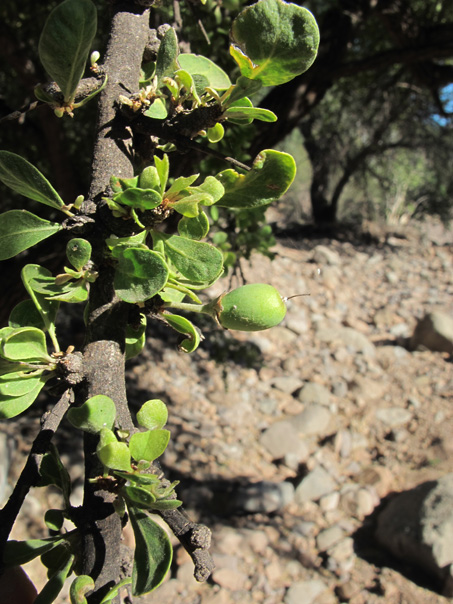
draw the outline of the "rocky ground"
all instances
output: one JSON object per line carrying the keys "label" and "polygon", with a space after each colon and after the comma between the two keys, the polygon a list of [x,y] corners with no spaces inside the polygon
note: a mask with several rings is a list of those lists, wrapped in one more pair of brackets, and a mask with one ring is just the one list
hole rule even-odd
{"label": "rocky ground", "polygon": [[[310,294],[289,300],[287,317],[278,328],[255,334],[221,331],[206,322],[206,339],[193,356],[176,351],[176,336],[165,349],[157,332],[152,333],[145,355],[130,365],[130,383],[134,399],[139,403],[151,398],[162,398],[169,406],[172,441],[162,461],[172,477],[181,481],[179,492],[193,518],[212,527],[215,570],[208,584],[199,584],[192,578],[193,564],[175,540],[175,563],[170,577],[157,592],[136,601],[163,604],[271,604],[398,603],[443,604],[449,600],[438,592],[444,587],[423,568],[392,556],[376,539],[377,517],[394,495],[453,472],[452,407],[453,367],[449,353],[408,349],[408,341],[419,319],[428,312],[440,310],[450,314],[453,309],[453,234],[432,222],[398,232],[374,231],[370,245],[344,236],[341,240],[279,238],[274,262],[258,256],[244,271],[248,281],[272,283],[283,295]],[[44,528],[34,519],[43,515],[40,494],[31,495],[15,538],[31,528],[38,537]],[[214,294],[226,289],[226,284],[216,284]]]}

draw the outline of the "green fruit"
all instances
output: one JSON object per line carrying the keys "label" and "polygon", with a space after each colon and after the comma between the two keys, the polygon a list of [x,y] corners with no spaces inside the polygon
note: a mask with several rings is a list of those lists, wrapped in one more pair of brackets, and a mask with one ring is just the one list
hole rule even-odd
{"label": "green fruit", "polygon": [[286,306],[278,291],[273,286],[266,284],[249,284],[238,288],[220,297],[218,301],[218,309],[217,316],[220,323],[224,328],[245,331],[255,331],[264,330],[278,325],[286,315]]}

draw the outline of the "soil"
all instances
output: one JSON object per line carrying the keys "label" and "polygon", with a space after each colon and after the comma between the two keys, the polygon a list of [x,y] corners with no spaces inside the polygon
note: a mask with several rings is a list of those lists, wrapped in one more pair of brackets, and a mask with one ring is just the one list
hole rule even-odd
{"label": "soil", "polygon": [[[274,262],[259,256],[243,269],[247,281],[272,283],[284,296],[310,294],[288,300],[288,315],[279,327],[260,333],[226,332],[205,321],[199,324],[206,338],[196,353],[189,355],[177,351],[178,335],[152,325],[145,354],[129,364],[130,396],[136,406],[151,398],[162,398],[168,405],[172,438],[162,464],[170,478],[180,480],[179,492],[192,519],[207,524],[213,532],[212,553],[217,567],[207,584],[196,584],[190,559],[174,537],[175,553],[171,574],[158,591],[133,601],[166,604],[253,604],[331,604],[343,602],[354,604],[444,604],[449,600],[440,594],[442,587],[420,569],[397,560],[376,544],[374,530],[376,514],[392,494],[453,471],[452,409],[453,367],[449,354],[424,350],[408,351],[408,340],[419,318],[431,310],[453,311],[453,234],[434,220],[422,224],[393,230],[371,224],[366,239],[345,231],[338,239],[302,236],[296,229],[279,237]],[[276,458],[264,436],[274,424],[284,420],[295,425],[309,406],[317,408],[296,452],[290,450]],[[59,494],[37,490],[29,496],[13,538],[45,536],[42,518],[46,505],[58,506]],[[15,444],[10,481],[18,474],[37,424],[29,419],[20,419],[21,439],[8,427]],[[328,475],[328,486],[322,493],[300,496],[299,484],[319,467]],[[69,447],[61,442],[62,455],[71,460],[75,505],[81,495],[81,460],[72,455],[76,448],[72,436]],[[44,583],[43,571],[32,563],[25,568],[39,587]],[[281,501],[268,500],[263,484],[278,485]],[[214,287],[211,294],[219,294],[229,286],[225,280]],[[324,255],[320,244],[334,253],[330,259]],[[162,336],[171,340],[164,347]]]}

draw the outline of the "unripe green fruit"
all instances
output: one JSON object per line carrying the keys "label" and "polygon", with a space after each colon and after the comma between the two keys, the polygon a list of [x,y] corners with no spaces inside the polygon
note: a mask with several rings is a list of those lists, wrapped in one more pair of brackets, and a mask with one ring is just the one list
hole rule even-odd
{"label": "unripe green fruit", "polygon": [[245,331],[261,331],[276,326],[282,321],[286,313],[286,306],[278,291],[273,286],[266,284],[249,284],[238,288],[220,297],[217,304],[217,317],[220,323],[224,328]]}

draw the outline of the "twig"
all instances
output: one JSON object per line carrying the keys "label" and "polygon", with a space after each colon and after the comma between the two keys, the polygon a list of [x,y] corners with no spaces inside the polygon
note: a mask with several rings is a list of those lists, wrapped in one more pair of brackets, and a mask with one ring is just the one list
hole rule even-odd
{"label": "twig", "polygon": [[73,394],[72,389],[67,389],[53,408],[53,409],[45,413],[41,421],[41,428],[37,436],[34,441],[26,463],[8,501],[0,512],[0,568],[3,563],[3,549],[26,497],[31,487],[37,486],[41,477],[39,471],[44,454],[48,451],[52,439],[70,405]]}

